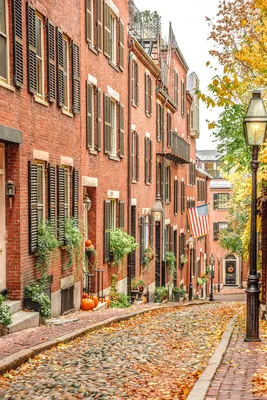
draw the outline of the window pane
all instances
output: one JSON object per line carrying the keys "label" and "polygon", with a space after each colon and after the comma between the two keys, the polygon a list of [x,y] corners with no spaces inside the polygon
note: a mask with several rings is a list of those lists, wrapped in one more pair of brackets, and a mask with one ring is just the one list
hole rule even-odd
{"label": "window pane", "polygon": [[40,18],[38,17],[36,17],[36,52],[37,56],[42,57],[42,49],[41,44],[42,36],[42,32],[41,27],[42,29],[42,23]]}
{"label": "window pane", "polygon": [[[0,32],[6,34],[6,13],[5,0],[0,0]],[[1,56],[0,58],[1,60]]]}
{"label": "window pane", "polygon": [[66,40],[64,38],[63,43],[63,58],[64,72],[67,73],[67,64],[68,48],[68,44]]}
{"label": "window pane", "polygon": [[111,152],[114,156],[118,155],[116,153],[117,150],[116,145],[116,103],[112,101],[111,104],[111,132],[112,136],[111,141]]}
{"label": "window pane", "polygon": [[0,35],[0,76],[6,79],[7,79],[7,52],[6,43],[7,39],[4,37]]}
{"label": "window pane", "polygon": [[41,94],[41,95],[43,94],[42,85],[42,60],[38,58],[37,59],[37,93]]}

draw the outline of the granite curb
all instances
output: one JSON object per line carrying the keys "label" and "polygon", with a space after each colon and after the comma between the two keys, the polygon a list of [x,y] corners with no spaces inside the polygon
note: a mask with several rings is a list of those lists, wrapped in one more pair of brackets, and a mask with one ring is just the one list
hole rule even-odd
{"label": "granite curb", "polygon": [[217,370],[219,367],[229,344],[234,329],[237,316],[235,315],[230,321],[227,326],[216,349],[211,358],[208,365],[195,384],[192,390],[186,400],[205,400],[208,390]]}
{"label": "granite curb", "polygon": [[75,330],[67,334],[60,336],[56,338],[20,351],[9,356],[5,358],[0,361],[0,375],[11,369],[13,369],[25,362],[30,358],[38,354],[43,351],[47,350],[62,343],[66,343],[70,341],[86,334],[100,329],[109,326],[113,323],[124,321],[134,317],[140,314],[143,314],[147,312],[164,308],[180,308],[205,304],[209,304],[208,300],[195,302],[175,305],[171,303],[167,303],[163,305],[156,307],[146,308],[141,310],[130,312],[128,314],[119,316],[111,317],[105,320],[92,325],[91,326]]}

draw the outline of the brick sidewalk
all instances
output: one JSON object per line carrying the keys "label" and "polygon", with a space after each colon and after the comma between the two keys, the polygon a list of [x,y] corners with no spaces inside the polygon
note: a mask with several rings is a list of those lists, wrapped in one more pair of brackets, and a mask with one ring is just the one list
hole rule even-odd
{"label": "brick sidewalk", "polygon": [[[267,355],[266,351],[267,341],[266,332],[267,330],[265,322],[261,324],[261,337],[262,341],[259,343],[252,343],[244,342],[245,332],[245,323],[244,318],[236,325],[230,343],[220,366],[217,371],[206,396],[206,400],[256,400],[267,399],[267,395],[264,396],[253,394],[252,377],[257,370],[266,365],[266,361]],[[263,331],[265,331],[265,335],[263,335]]]}

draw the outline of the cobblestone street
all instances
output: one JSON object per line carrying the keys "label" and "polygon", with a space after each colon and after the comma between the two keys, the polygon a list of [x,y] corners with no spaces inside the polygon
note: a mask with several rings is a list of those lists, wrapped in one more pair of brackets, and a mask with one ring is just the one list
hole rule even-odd
{"label": "cobblestone street", "polygon": [[214,303],[178,309],[153,310],[124,322],[118,323],[40,354],[19,368],[4,375],[0,382],[0,399],[28,399],[88,399],[185,399],[199,376],[206,366],[221,337],[222,332],[231,318],[240,308],[240,304],[219,304]]}

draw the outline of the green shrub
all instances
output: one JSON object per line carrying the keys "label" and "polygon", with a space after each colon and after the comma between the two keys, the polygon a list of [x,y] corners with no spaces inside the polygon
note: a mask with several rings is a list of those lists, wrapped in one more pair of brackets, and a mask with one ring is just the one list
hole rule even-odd
{"label": "green shrub", "polygon": [[138,248],[139,246],[134,237],[128,234],[123,230],[118,228],[117,228],[110,231],[110,252],[112,252],[114,256],[114,258],[111,264],[115,266],[119,266],[120,262],[123,266],[124,257]]}
{"label": "green shrub", "polygon": [[164,286],[159,286],[161,287],[156,287],[155,292],[155,302],[161,302],[165,299],[167,299],[168,289],[168,288]]}
{"label": "green shrub", "polygon": [[116,293],[116,295],[112,297],[110,304],[110,307],[113,308],[127,308],[131,306],[131,304],[128,300],[128,298],[126,294],[122,293]]}
{"label": "green shrub", "polygon": [[44,293],[44,287],[43,285],[36,282],[32,282],[32,283],[26,286],[25,289],[25,298],[28,298],[35,302],[39,305],[40,311],[41,316],[45,318],[50,318],[51,316],[51,302],[47,294]]}
{"label": "green shrub", "polygon": [[0,305],[0,325],[7,326],[12,323],[12,316],[10,308],[8,305]]}

